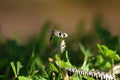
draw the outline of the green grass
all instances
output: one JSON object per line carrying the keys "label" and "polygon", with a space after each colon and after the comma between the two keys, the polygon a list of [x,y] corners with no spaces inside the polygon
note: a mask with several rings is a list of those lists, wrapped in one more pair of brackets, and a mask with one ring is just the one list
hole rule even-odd
{"label": "green grass", "polygon": [[[31,37],[28,41],[28,42],[23,45],[18,44],[15,40],[9,40],[3,41],[5,40],[1,35],[0,40],[0,66],[0,80],[60,80],[66,78],[65,72],[56,66],[55,64],[56,60],[62,67],[68,67],[81,69],[89,71],[90,70],[98,70],[102,71],[107,72],[112,69],[112,67],[120,62],[120,58],[119,54],[120,48],[120,41],[119,37],[115,36],[111,36],[111,34],[107,29],[106,30],[102,24],[102,20],[99,19],[95,19],[94,23],[94,32],[90,34],[88,34],[84,33],[84,28],[83,30],[80,30],[82,35],[79,35],[79,32],[76,31],[76,35],[75,37],[71,36],[66,39],[66,44],[67,48],[65,52],[59,56],[58,53],[54,53],[55,47],[55,45],[48,44],[47,41],[47,36],[50,32],[49,31],[51,27],[49,26],[51,26],[50,22],[46,22],[43,26],[41,32],[40,30],[40,35],[33,37]],[[83,77],[87,79],[88,80],[94,80],[93,78],[86,76],[79,76],[75,74],[71,76],[68,76],[73,80],[82,80]],[[119,67],[120,69],[120,65],[118,65]],[[56,44],[55,42],[52,43]],[[76,28],[79,29],[81,28]]]}

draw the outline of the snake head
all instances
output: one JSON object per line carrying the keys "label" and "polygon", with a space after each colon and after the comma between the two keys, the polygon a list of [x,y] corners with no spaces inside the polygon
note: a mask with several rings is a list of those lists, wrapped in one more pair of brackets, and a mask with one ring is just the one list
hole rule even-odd
{"label": "snake head", "polygon": [[52,40],[53,36],[60,38],[64,38],[68,37],[68,34],[64,32],[53,29],[50,37],[50,42]]}

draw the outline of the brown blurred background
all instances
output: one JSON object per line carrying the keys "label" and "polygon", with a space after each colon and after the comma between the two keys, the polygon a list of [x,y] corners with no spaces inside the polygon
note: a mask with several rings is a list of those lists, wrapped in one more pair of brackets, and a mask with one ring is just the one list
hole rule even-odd
{"label": "brown blurred background", "polygon": [[0,29],[3,36],[4,34],[5,38],[16,39],[17,37],[20,42],[25,40],[27,37],[40,31],[41,27],[44,23],[45,21],[50,20],[53,25],[58,25],[61,30],[65,31],[70,34],[72,34],[76,31],[75,25],[76,27],[79,22],[79,21],[84,20],[85,22],[85,31],[88,32],[92,31],[92,25],[93,19],[96,14],[101,14],[104,18],[104,24],[108,26],[106,27],[111,31],[113,35],[117,35],[120,36],[120,1],[118,0],[0,0]]}

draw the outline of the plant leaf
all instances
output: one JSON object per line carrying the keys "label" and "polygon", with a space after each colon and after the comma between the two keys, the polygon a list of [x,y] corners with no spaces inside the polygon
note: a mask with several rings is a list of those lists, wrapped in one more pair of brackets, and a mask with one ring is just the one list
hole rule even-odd
{"label": "plant leaf", "polygon": [[16,77],[17,77],[16,69],[14,63],[15,62],[10,62],[12,69]]}
{"label": "plant leaf", "polygon": [[18,75],[21,68],[23,67],[20,61],[17,61],[17,75]]}
{"label": "plant leaf", "polygon": [[18,80],[31,80],[33,79],[23,76],[18,76]]}
{"label": "plant leaf", "polygon": [[81,50],[85,57],[86,56],[90,56],[90,52],[87,48],[86,50],[85,48],[80,42],[79,46]]}
{"label": "plant leaf", "polygon": [[50,65],[52,69],[52,71],[54,71],[58,73],[59,72],[55,65],[52,63],[50,63]]}

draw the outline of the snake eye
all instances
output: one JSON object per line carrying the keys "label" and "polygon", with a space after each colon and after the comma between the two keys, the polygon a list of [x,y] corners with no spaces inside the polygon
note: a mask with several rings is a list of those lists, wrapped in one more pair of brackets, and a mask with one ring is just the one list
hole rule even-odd
{"label": "snake eye", "polygon": [[60,32],[59,34],[60,38],[62,34]]}
{"label": "snake eye", "polygon": [[63,38],[66,38],[67,36],[67,34],[65,33],[61,33],[61,37]]}
{"label": "snake eye", "polygon": [[63,34],[64,37],[67,37],[65,36],[67,35]]}

